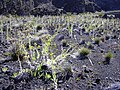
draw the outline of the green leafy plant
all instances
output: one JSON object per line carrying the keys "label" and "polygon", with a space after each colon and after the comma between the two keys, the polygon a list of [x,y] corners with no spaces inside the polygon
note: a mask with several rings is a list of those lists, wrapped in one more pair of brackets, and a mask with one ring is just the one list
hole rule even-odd
{"label": "green leafy plant", "polygon": [[20,73],[20,72],[16,72],[12,74],[14,75],[11,77],[16,78]]}
{"label": "green leafy plant", "polygon": [[26,49],[25,45],[21,43],[16,43],[13,49],[12,48],[12,52],[11,55],[14,60],[18,60],[18,56],[20,59],[20,61],[22,61],[28,57],[30,57],[28,55],[28,51]]}
{"label": "green leafy plant", "polygon": [[46,73],[45,78],[47,79],[51,79],[52,77],[50,74]]}
{"label": "green leafy plant", "polygon": [[9,69],[7,67],[3,67],[2,70],[4,72],[5,72]]}

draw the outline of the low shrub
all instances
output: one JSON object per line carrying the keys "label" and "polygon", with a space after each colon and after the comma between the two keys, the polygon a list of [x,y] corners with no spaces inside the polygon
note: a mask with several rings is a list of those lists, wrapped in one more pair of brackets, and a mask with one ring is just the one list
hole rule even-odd
{"label": "low shrub", "polygon": [[87,48],[82,47],[79,52],[80,55],[83,56],[87,56],[90,52],[91,51]]}

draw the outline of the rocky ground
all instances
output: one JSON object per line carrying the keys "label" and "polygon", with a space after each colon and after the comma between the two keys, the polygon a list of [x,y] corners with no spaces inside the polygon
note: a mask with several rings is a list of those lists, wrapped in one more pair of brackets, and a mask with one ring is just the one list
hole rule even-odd
{"label": "rocky ground", "polygon": [[100,18],[98,14],[85,13],[87,14],[71,15],[72,14],[57,16],[50,16],[36,17],[32,16],[26,17],[27,16],[22,17],[16,16],[0,16],[0,21],[1,19],[0,26],[1,31],[0,34],[0,90],[120,90],[120,20],[116,18]]}

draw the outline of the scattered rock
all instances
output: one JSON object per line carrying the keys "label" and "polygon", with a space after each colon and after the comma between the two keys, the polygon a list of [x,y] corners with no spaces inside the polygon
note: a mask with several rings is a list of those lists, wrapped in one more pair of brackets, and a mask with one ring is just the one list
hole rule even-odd
{"label": "scattered rock", "polygon": [[26,81],[30,81],[32,78],[31,74],[27,73],[28,72],[24,72],[20,74],[14,78],[15,83],[18,83],[25,80]]}
{"label": "scattered rock", "polygon": [[85,65],[81,66],[83,67],[83,72],[88,73],[92,72],[93,70]]}
{"label": "scattered rock", "polygon": [[81,40],[79,44],[80,45],[82,45],[86,43],[85,40]]}
{"label": "scattered rock", "polygon": [[114,83],[116,84],[112,84],[108,87],[103,90],[120,90],[120,83]]}
{"label": "scattered rock", "polygon": [[58,72],[57,75],[58,82],[56,83],[60,84],[64,83],[64,82],[69,80],[71,76],[72,78],[73,76],[73,72],[68,68],[67,68],[61,72]]}
{"label": "scattered rock", "polygon": [[101,81],[98,77],[95,81],[96,84],[100,84]]}
{"label": "scattered rock", "polygon": [[62,34],[58,36],[57,39],[58,40],[60,41],[64,39],[64,34],[63,36]]}

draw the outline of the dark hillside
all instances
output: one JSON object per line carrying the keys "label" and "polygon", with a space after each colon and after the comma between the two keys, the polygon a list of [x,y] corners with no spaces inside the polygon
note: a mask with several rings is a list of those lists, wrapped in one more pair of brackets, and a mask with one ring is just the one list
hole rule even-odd
{"label": "dark hillside", "polygon": [[106,10],[104,11],[115,10],[120,10],[120,0],[95,0],[95,2],[99,7],[100,5],[101,9]]}
{"label": "dark hillside", "polygon": [[38,14],[36,15],[42,15],[40,14],[44,15],[48,14],[50,15],[54,15],[59,13],[59,9],[63,9],[66,12],[80,13],[83,12],[92,12],[104,10],[106,11],[113,10],[119,10],[120,8],[120,0],[0,0],[0,14],[5,14],[3,15],[10,14],[16,15],[14,14],[21,15],[27,15],[31,14],[34,15]]}

